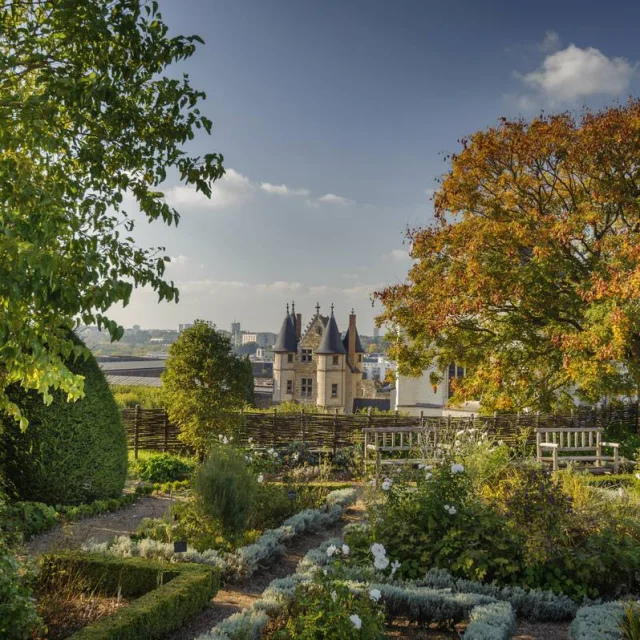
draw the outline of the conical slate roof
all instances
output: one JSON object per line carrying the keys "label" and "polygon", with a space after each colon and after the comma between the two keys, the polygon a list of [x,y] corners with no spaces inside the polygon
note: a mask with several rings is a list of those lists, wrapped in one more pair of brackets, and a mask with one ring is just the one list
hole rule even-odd
{"label": "conical slate roof", "polygon": [[315,350],[317,354],[346,354],[346,350],[342,342],[339,330],[332,312],[332,314],[324,329],[319,347]]}
{"label": "conical slate roof", "polygon": [[288,352],[297,352],[296,325],[295,316],[292,314],[287,314],[284,320],[274,346],[273,351],[277,353]]}
{"label": "conical slate roof", "polygon": [[[365,353],[365,351],[360,340],[358,332],[356,327],[355,332],[356,337],[355,342],[355,353]],[[344,348],[348,351],[349,339],[349,329],[348,329],[345,336],[343,340],[343,344]]]}

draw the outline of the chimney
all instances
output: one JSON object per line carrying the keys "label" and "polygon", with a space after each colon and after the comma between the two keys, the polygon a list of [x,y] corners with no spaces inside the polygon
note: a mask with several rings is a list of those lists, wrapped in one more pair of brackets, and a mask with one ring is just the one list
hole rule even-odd
{"label": "chimney", "polygon": [[296,314],[296,338],[298,342],[301,338],[301,335],[302,317],[300,313]]}
{"label": "chimney", "polygon": [[356,363],[355,353],[356,345],[356,317],[353,308],[349,317],[348,360],[353,367]]}

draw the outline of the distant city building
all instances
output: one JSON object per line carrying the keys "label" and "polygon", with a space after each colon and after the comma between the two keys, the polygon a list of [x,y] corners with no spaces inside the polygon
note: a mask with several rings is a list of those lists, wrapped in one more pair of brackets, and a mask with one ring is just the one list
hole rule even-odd
{"label": "distant city building", "polygon": [[287,304],[287,312],[274,347],[273,384],[273,396],[274,404],[289,401],[315,405],[328,409],[335,409],[344,413],[353,413],[355,399],[361,395],[363,349],[356,327],[356,316],[353,310],[349,317],[349,325],[346,335],[342,338],[335,319],[332,304],[330,316],[321,316],[319,304],[314,315],[303,333],[301,315],[296,313],[293,304],[291,314]]}
{"label": "distant city building", "polygon": [[242,341],[241,323],[235,321],[231,323],[231,341],[233,346],[239,346],[244,343]]}
{"label": "distant city building", "polygon": [[[179,333],[194,326],[195,322],[191,322],[193,323],[188,323],[178,324],[178,333]],[[198,319],[197,322],[203,322],[209,326],[210,327],[215,327],[215,323],[213,321],[203,320]]]}
{"label": "distant city building", "polygon": [[371,354],[369,355],[365,355],[362,366],[363,368],[363,379],[382,382],[384,381],[388,371],[395,370],[395,363],[393,363],[385,357],[379,354]]}
{"label": "distant city building", "polygon": [[379,339],[380,335],[380,331],[379,327],[375,326],[374,325],[373,332],[373,339],[375,340]]}
{"label": "distant city building", "polygon": [[275,333],[267,332],[254,333],[246,332],[241,335],[241,344],[244,345],[252,343],[256,343],[260,347],[265,348],[274,346],[277,337]]}

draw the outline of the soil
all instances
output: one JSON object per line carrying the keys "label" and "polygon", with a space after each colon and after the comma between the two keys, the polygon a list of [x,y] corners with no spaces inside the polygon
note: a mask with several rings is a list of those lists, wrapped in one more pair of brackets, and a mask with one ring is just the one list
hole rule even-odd
{"label": "soil", "polygon": [[128,535],[134,532],[144,518],[161,518],[175,500],[167,496],[146,496],[140,498],[132,505],[114,512],[56,526],[50,530],[31,539],[26,545],[27,551],[32,555],[38,555],[44,553],[77,548],[88,541],[103,542],[119,535]]}
{"label": "soil", "polygon": [[180,630],[169,636],[165,640],[190,640],[207,631],[229,616],[250,606],[259,599],[272,580],[295,573],[297,564],[309,550],[317,547],[326,540],[341,536],[344,525],[361,520],[365,512],[363,503],[359,502],[345,512],[343,519],[330,528],[315,534],[305,534],[295,538],[282,556],[273,564],[242,581],[228,585],[219,591],[207,609],[191,620]]}
{"label": "soil", "polygon": [[516,634],[512,640],[569,640],[569,623],[531,623],[520,620]]}

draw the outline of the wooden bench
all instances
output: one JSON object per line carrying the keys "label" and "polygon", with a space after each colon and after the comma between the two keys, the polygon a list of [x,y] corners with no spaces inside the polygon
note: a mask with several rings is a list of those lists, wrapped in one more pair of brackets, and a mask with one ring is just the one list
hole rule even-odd
{"label": "wooden bench", "polygon": [[[438,427],[411,426],[409,427],[379,427],[363,429],[364,437],[364,457],[365,469],[368,464],[375,464],[377,484],[383,466],[415,464],[423,463],[427,461],[435,461],[438,444]],[[384,457],[384,453],[393,455],[399,453],[408,457]]]}
{"label": "wooden bench", "polygon": [[[572,462],[594,462],[596,468],[601,468],[603,463],[612,462],[614,473],[618,473],[619,465],[619,443],[602,442],[602,435],[603,429],[595,427],[587,428],[553,427],[553,428],[536,428],[537,461],[543,463],[551,463],[554,470],[558,470],[560,464],[565,465]],[[603,455],[602,447],[612,448],[613,452],[611,456]]]}

